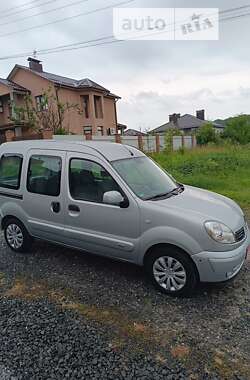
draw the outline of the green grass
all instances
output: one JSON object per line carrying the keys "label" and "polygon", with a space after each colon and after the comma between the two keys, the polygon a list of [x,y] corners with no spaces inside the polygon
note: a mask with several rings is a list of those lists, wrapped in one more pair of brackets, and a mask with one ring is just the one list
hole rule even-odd
{"label": "green grass", "polygon": [[152,157],[157,162],[180,182],[190,185],[207,189],[222,194],[235,200],[243,208],[250,213],[250,146],[240,147],[231,146],[227,147],[210,147],[198,148],[188,151],[182,151],[178,152],[153,154]]}

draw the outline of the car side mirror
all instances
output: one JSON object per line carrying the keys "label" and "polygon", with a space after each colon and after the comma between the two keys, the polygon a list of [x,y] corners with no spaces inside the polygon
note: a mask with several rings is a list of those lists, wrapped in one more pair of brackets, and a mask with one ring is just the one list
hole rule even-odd
{"label": "car side mirror", "polygon": [[128,207],[128,200],[124,198],[120,192],[116,191],[107,191],[109,192],[105,192],[103,196],[103,203],[111,205],[120,206],[118,207],[124,208]]}

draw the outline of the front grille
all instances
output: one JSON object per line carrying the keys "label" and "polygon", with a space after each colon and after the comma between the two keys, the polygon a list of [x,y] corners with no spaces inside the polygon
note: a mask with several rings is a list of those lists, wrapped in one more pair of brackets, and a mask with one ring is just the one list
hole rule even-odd
{"label": "front grille", "polygon": [[245,237],[245,229],[243,226],[241,229],[235,232],[235,236],[236,242],[238,242],[242,241]]}

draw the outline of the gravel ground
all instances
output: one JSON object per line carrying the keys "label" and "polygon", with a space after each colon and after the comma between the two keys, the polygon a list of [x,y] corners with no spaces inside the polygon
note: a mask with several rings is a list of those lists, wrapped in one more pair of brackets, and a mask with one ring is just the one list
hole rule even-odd
{"label": "gravel ground", "polygon": [[191,299],[173,299],[165,296],[155,290],[146,280],[142,269],[131,265],[116,262],[36,241],[30,254],[16,254],[7,249],[1,233],[0,242],[0,380],[39,379],[150,379],[181,379],[200,380],[225,379],[246,380],[250,378],[250,257],[241,273],[234,282],[223,286],[201,286]]}

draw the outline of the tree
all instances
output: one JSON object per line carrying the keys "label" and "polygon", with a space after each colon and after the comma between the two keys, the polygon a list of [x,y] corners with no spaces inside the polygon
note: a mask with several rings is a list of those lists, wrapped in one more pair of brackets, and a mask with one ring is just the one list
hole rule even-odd
{"label": "tree", "polygon": [[209,143],[210,142],[216,143],[218,140],[218,136],[216,131],[214,128],[212,123],[208,122],[204,124],[199,128],[196,134],[197,143],[200,145],[205,145]]}
{"label": "tree", "polygon": [[227,122],[223,135],[224,138],[229,138],[232,142],[242,144],[246,144],[250,143],[250,116],[248,115],[239,115],[239,116],[232,118]]}
{"label": "tree", "polygon": [[168,153],[168,151],[172,151],[173,147],[173,136],[181,136],[183,133],[176,127],[172,127],[174,128],[169,128],[165,134],[165,149]]}
{"label": "tree", "polygon": [[38,132],[45,129],[49,129],[53,131],[54,134],[68,134],[68,131],[64,127],[64,122],[67,115],[73,110],[75,110],[81,113],[80,109],[78,104],[72,104],[68,102],[64,103],[60,101],[56,92],[55,95],[50,87],[47,91],[45,91],[39,99],[39,101],[35,106],[31,95],[25,95],[24,100],[24,106],[19,106],[13,105],[14,113],[12,120],[17,123],[24,123],[28,127]]}

